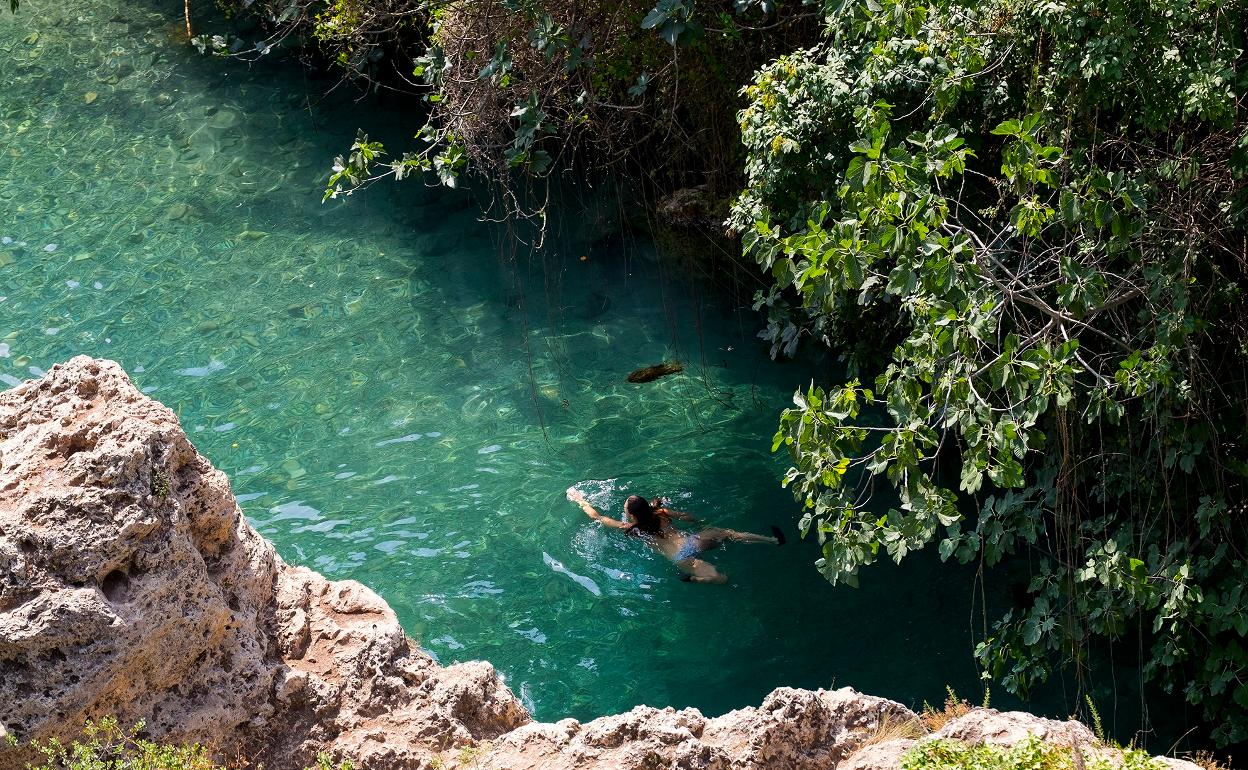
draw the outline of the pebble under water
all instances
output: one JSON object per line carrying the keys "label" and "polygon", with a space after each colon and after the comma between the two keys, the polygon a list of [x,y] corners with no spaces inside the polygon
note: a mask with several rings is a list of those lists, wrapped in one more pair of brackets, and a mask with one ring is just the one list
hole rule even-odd
{"label": "pebble under water", "polygon": [[[408,632],[443,662],[483,658],[493,662],[539,718],[591,717],[644,704],[698,707],[712,714],[759,702],[774,686],[851,686],[916,706],[943,701],[948,684],[975,698],[980,686],[971,657],[973,576],[922,558],[865,572],[862,589],[832,589],[813,569],[818,547],[793,532],[798,507],[779,483],[785,459],[768,451],[779,412],[812,371],[770,361],[755,337],[758,319],[664,265],[651,242],[601,237],[599,222],[578,212],[557,223],[543,258],[512,246],[504,229],[482,221],[471,195],[387,183],[343,201],[320,202],[330,162],[356,134],[398,117],[410,134],[418,118],[347,98],[321,99],[331,81],[309,82],[295,63],[246,64],[200,56],[180,37],[182,4],[24,0],[16,16],[0,11],[0,135],[0,380],[9,387],[77,353],[117,359],[145,392],[174,409],[197,448],[228,474],[246,515],[289,561],[372,586],[393,605]],[[732,578],[727,586],[690,586],[641,543],[595,525],[564,497],[573,483],[615,513],[629,493],[670,495],[676,505],[719,525],[763,532],[774,522],[789,530],[791,543],[783,548],[731,545],[709,557]],[[643,385],[624,381],[631,369],[681,359],[687,370]]]}

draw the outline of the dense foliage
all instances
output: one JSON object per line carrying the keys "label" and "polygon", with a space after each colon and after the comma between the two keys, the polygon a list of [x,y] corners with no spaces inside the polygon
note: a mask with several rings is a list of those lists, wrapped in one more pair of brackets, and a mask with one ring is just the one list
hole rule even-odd
{"label": "dense foliage", "polygon": [[[934,545],[942,558],[992,565],[1008,558],[1028,560],[1030,602],[1002,616],[976,652],[985,670],[1014,692],[1024,692],[1064,661],[1083,665],[1092,638],[1136,636],[1146,648],[1144,675],[1202,707],[1224,742],[1248,739],[1248,540],[1243,525],[1248,389],[1244,290],[1248,255],[1248,74],[1244,54],[1248,6],[1243,0],[1077,0],[1065,1],[828,2],[825,41],[770,63],[745,90],[751,103],[740,113],[749,180],[730,221],[777,287],[758,301],[772,314],[766,335],[778,354],[811,337],[848,352],[849,381],[799,390],[774,439],[794,460],[785,480],[805,506],[801,525],[824,544],[819,569],[831,581],[855,583],[862,566]],[[885,481],[898,504],[882,516],[868,502]]]}
{"label": "dense foliage", "polygon": [[[741,149],[734,121],[739,85],[772,55],[814,38],[816,14],[800,6],[778,13],[770,0],[715,0],[697,8],[687,0],[342,0],[240,0],[232,8],[261,19],[264,27],[250,39],[204,36],[196,40],[201,49],[244,56],[262,55],[289,41],[297,41],[352,83],[417,93],[427,106],[426,121],[413,128],[414,144],[394,154],[362,132],[350,150],[336,160],[325,198],[341,196],[382,178],[422,175],[453,188],[462,174],[471,171],[495,181],[509,212],[541,212],[542,181],[556,170],[584,174],[597,170],[661,180],[665,189],[710,180],[726,198],[738,184]],[[511,181],[540,188],[522,205]]]}

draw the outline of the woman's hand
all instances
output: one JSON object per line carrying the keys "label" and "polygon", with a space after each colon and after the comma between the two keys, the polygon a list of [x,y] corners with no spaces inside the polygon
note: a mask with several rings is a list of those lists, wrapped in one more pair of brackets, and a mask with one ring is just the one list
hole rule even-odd
{"label": "woman's hand", "polygon": [[628,530],[633,526],[632,524],[614,520],[608,517],[604,516],[592,506],[581,492],[573,487],[567,490],[567,498],[571,501],[579,505],[588,517],[606,527],[623,530]]}
{"label": "woman's hand", "polygon": [[595,520],[600,520],[602,515],[591,505],[588,502],[584,495],[578,490],[573,487],[568,489],[566,494],[568,499],[581,507],[588,517]]}

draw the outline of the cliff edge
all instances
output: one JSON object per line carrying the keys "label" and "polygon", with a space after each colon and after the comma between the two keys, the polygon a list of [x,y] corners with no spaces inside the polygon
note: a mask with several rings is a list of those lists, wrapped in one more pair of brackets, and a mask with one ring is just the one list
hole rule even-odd
{"label": "cliff edge", "polygon": [[[851,691],[776,689],[761,705],[708,719],[697,711],[645,708],[588,722],[535,723],[488,663],[475,662],[442,667],[406,636],[388,604],[355,581],[334,581],[284,562],[243,517],[226,478],[193,448],[171,410],[141,394],[115,362],[79,357],[0,395],[0,732],[25,740],[75,737],[86,719],[116,716],[123,725],[143,720],[151,737],[170,742],[197,742],[276,770],[298,770],[313,764],[318,752],[353,761],[360,770],[407,770],[464,765],[483,768],[699,768],[714,770],[896,767],[906,741],[880,742],[890,725],[917,724],[917,717],[900,704]],[[1010,742],[1032,731],[1072,745],[1095,741],[1082,725],[980,710],[945,726],[951,735],[974,734],[976,740]],[[0,770],[17,770],[32,758],[21,749],[0,749]]]}

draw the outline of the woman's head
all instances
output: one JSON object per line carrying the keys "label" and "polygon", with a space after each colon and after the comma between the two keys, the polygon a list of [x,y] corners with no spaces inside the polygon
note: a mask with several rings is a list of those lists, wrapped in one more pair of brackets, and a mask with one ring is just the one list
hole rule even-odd
{"label": "woman's head", "polygon": [[654,508],[649,501],[642,497],[634,495],[628,498],[625,503],[625,511],[637,528],[644,531],[655,531],[660,527],[654,512]]}

